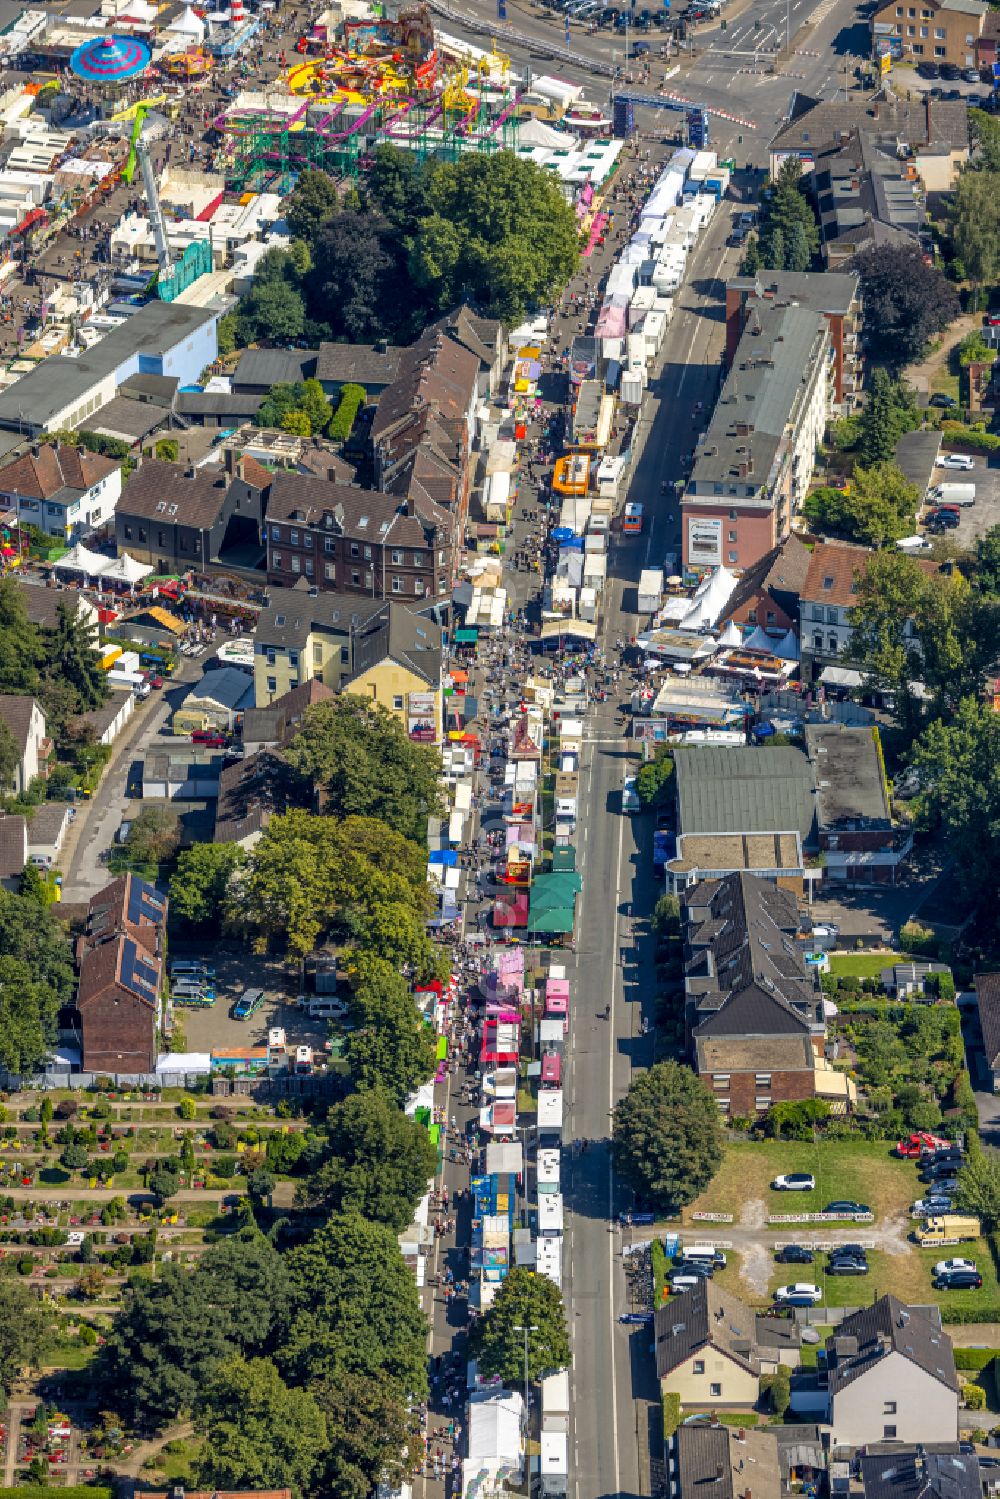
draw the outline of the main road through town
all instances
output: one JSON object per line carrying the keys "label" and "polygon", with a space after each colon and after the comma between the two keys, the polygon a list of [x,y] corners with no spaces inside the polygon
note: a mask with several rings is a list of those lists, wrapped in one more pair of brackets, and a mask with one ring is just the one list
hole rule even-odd
{"label": "main road through town", "polygon": [[[609,1140],[612,1109],[635,1073],[652,1061],[654,968],[649,919],[658,891],[653,878],[649,820],[621,814],[621,783],[630,764],[630,747],[610,703],[594,710],[586,722],[578,844],[583,890],[571,975],[575,1009],[567,1078],[564,1185],[567,1231],[564,1286],[573,1352],[570,1464],[572,1499],[602,1499],[655,1494],[664,1482],[650,1332],[617,1321],[628,1308],[623,1251],[633,1231],[618,1226],[618,1213],[631,1205],[612,1173]],[[733,208],[726,204],[695,251],[643,407],[629,497],[643,502],[647,519],[641,536],[616,539],[605,606],[604,645],[635,634],[638,573],[680,549],[679,518],[661,483],[682,476],[697,433],[696,402],[709,411],[720,384],[725,280],[736,272],[738,252],[725,246]],[[767,141],[786,110],[791,87],[828,98],[843,84],[842,56],[863,54],[864,21],[845,0],[789,1],[803,28],[786,66],[801,78],[735,72],[740,62],[721,51],[738,43],[744,26],[784,14],[785,0],[753,0],[753,5],[688,66],[677,82],[690,97],[716,95],[730,113],[755,119],[756,129],[745,137],[745,157],[764,167]],[[722,150],[735,146],[740,127],[720,121],[712,140]]]}

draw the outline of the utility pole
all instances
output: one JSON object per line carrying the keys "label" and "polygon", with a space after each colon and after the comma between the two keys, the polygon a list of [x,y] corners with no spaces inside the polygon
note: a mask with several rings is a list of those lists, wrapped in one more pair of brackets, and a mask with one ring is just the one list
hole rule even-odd
{"label": "utility pole", "polygon": [[526,1440],[529,1430],[529,1387],[528,1364],[528,1334],[539,1330],[538,1326],[533,1324],[515,1324],[513,1331],[523,1333],[524,1341],[524,1361],[523,1366],[524,1388],[524,1411],[525,1433]]}

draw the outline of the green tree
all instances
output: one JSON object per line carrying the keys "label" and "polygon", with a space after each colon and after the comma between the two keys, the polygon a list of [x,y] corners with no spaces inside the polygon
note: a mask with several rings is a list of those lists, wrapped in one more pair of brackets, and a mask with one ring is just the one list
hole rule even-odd
{"label": "green tree", "polygon": [[765,194],[761,214],[761,251],[764,264],[773,269],[805,270],[818,250],[819,234],[816,218],[804,190],[801,164],[796,158],[787,158]]}
{"label": "green tree", "polygon": [[12,791],[15,784],[16,775],[21,763],[21,755],[15,740],[5,721],[0,720],[0,793]]}
{"label": "green tree", "polygon": [[292,235],[310,246],[314,243],[321,231],[339,210],[339,198],[336,182],[326,172],[316,169],[307,169],[300,174],[292,191],[283,205],[283,215]]}
{"label": "green tree", "polygon": [[179,458],[179,443],[177,439],[171,438],[164,438],[157,441],[154,445],[154,454],[157,460],[167,462],[177,462]]}
{"label": "green tree", "polygon": [[425,1127],[403,1113],[380,1088],[354,1094],[332,1108],[327,1123],[328,1158],[300,1189],[300,1198],[308,1207],[326,1212],[353,1212],[401,1231],[412,1221],[413,1213],[436,1167],[436,1150]]}
{"label": "green tree", "polygon": [[313,429],[309,418],[303,410],[295,409],[285,413],[280,422],[281,429],[289,434],[301,437],[308,437],[312,435]]}
{"label": "green tree", "polygon": [[372,164],[366,179],[366,190],[369,203],[403,236],[411,237],[430,210],[428,191],[431,171],[412,151],[389,145],[377,147],[372,156]]}
{"label": "green tree", "polygon": [[[68,685],[73,693],[76,712],[90,711],[105,701],[109,691],[105,674],[101,669],[97,649],[97,627],[82,620],[71,603],[62,598],[57,605],[57,623],[50,629],[41,630],[41,641],[45,659],[43,676],[46,681],[55,679]],[[42,695],[44,701],[45,692],[43,684]]]}
{"label": "green tree", "polygon": [[254,420],[257,426],[270,428],[281,427],[289,414],[303,410],[304,386],[302,382],[281,382],[272,386],[262,403]]}
{"label": "green tree", "polygon": [[286,343],[300,338],[305,328],[306,310],[302,293],[287,281],[262,281],[256,277],[247,296],[239,303],[237,319],[237,336],[239,344],[245,345],[263,341],[267,343]]}
{"label": "green tree", "polygon": [[177,851],[180,841],[180,824],[176,813],[168,807],[143,806],[132,821],[125,840],[125,846],[132,857],[140,863],[161,864],[168,862]]}
{"label": "green tree", "polygon": [[326,808],[333,817],[355,815],[379,819],[409,838],[425,841],[427,817],[440,811],[440,755],[431,747],[411,742],[401,721],[381,705],[349,693],[308,708],[302,728],[286,751],[287,762],[301,775],[323,786]]}
{"label": "green tree", "polygon": [[488,1377],[495,1377],[506,1383],[516,1384],[524,1378],[525,1360],[525,1329],[527,1333],[527,1378],[532,1381],[571,1365],[571,1353],[561,1292],[552,1280],[520,1266],[509,1272],[491,1306],[476,1326],[473,1342],[481,1372]]}
{"label": "green tree", "polygon": [[786,268],[792,271],[800,272],[808,269],[811,258],[811,254],[805,225],[801,220],[793,224],[790,234],[786,256]]}
{"label": "green tree", "polygon": [[[56,1039],[56,1022],[60,1001],[59,990],[47,979],[35,977],[31,963],[12,956],[0,956],[0,1060],[10,1072],[28,1078],[39,1069],[48,1057]],[[27,898],[27,903],[42,912],[35,902]]]}
{"label": "green tree", "polygon": [[741,273],[745,276],[756,276],[762,266],[761,250],[759,238],[756,233],[751,233],[747,239],[746,247],[741,267]]}
{"label": "green tree", "polygon": [[892,459],[900,436],[906,431],[912,430],[920,423],[912,395],[902,382],[892,377],[885,368],[877,367],[873,373],[866,404],[859,423],[859,455],[862,463],[870,465],[888,462]]}
{"label": "green tree", "polygon": [[676,1211],[690,1203],[709,1183],[723,1159],[723,1140],[717,1102],[701,1080],[688,1068],[673,1062],[662,1062],[637,1076],[614,1110],[613,1143],[616,1166],[637,1193],[658,1207]]}
{"label": "green tree", "polygon": [[289,1250],[286,1260],[293,1301],[292,1323],[279,1351],[279,1361],[292,1380],[336,1380],[343,1373],[358,1375],[404,1396],[419,1400],[427,1389],[425,1346],[426,1327],[413,1276],[402,1257],[394,1230],[380,1224],[369,1223],[354,1213],[329,1219],[306,1243]]}
{"label": "green tree", "polygon": [[0,1282],[0,1388],[5,1398],[9,1399],[20,1372],[25,1369],[41,1367],[45,1355],[53,1340],[52,1311],[38,1301],[33,1293],[27,1289],[13,1284],[9,1281]]}
{"label": "green tree", "polygon": [[322,433],[329,424],[332,416],[332,407],[319,381],[313,377],[302,382],[299,406],[309,420],[313,432]]}
{"label": "green tree", "polygon": [[422,1022],[406,980],[379,955],[350,953],[343,957],[352,982],[349,1004],[350,1027],[343,1050],[355,1086],[364,1089],[383,1088],[400,1108],[411,1093],[433,1075],[435,1052],[433,1034]]}
{"label": "green tree", "polygon": [[31,623],[16,584],[11,577],[0,578],[0,693],[25,694],[38,692],[43,652],[40,633]]}
{"label": "green tree", "polygon": [[1000,720],[991,707],[974,697],[963,699],[950,723],[940,720],[930,723],[915,745],[913,760],[920,781],[919,805],[927,822],[939,822],[948,836],[954,873],[966,896],[979,908],[990,910],[996,903],[1000,854]]}
{"label": "green tree", "polygon": [[395,342],[407,342],[423,321],[425,308],[415,296],[406,271],[406,247],[391,224],[378,213],[363,213],[344,210],[326,224],[313,247],[314,267],[309,282],[311,306],[320,308],[329,319],[332,336],[350,341],[370,341],[383,337]]}
{"label": "green tree", "polygon": [[668,804],[673,792],[674,761],[669,746],[657,746],[653,759],[644,763],[640,768],[636,777],[636,792],[643,806],[662,806]]}
{"label": "green tree", "polygon": [[768,269],[783,269],[786,255],[784,231],[779,225],[772,224],[762,231],[760,246],[760,253],[762,265]]}
{"label": "green tree", "polygon": [[1000,173],[1000,121],[982,109],[971,109],[968,114],[969,127],[974,150],[971,166],[976,170],[993,174]]}
{"label": "green tree", "polygon": [[402,1479],[414,1469],[423,1450],[417,1420],[405,1401],[394,1391],[359,1376],[341,1372],[335,1380],[323,1380],[312,1386],[312,1393],[327,1422],[326,1492],[340,1499],[367,1499],[382,1482],[396,1490]]}
{"label": "green tree", "polygon": [[955,1198],[956,1209],[961,1213],[979,1217],[985,1232],[991,1232],[1000,1226],[1000,1158],[995,1154],[978,1151],[970,1157],[958,1173],[958,1187]]}
{"label": "green tree", "polygon": [[994,285],[1000,278],[1000,215],[997,211],[997,197],[1000,190],[1000,176],[992,172],[964,171],[960,175],[953,191],[950,205],[953,248],[975,288]]}
{"label": "green tree", "polygon": [[217,925],[234,872],[246,864],[246,853],[236,844],[217,844],[197,843],[179,854],[176,869],[170,880],[170,903],[171,915],[194,926]]}
{"label": "green tree", "polygon": [[198,1482],[211,1489],[267,1491],[289,1486],[297,1496],[309,1493],[323,1462],[326,1448],[326,1421],[312,1395],[306,1390],[289,1388],[270,1359],[227,1358],[214,1369],[198,1396],[195,1408],[195,1427],[206,1439],[197,1461]]}
{"label": "green tree", "polygon": [[993,600],[1000,599],[1000,526],[993,526],[978,538],[975,545],[976,566],[974,580],[974,587],[983,597]]}
{"label": "green tree", "polygon": [[894,462],[877,462],[868,467],[856,465],[850,483],[850,490],[842,499],[842,527],[850,538],[867,545],[880,546],[913,532],[919,502],[918,488],[907,479],[900,468]]}

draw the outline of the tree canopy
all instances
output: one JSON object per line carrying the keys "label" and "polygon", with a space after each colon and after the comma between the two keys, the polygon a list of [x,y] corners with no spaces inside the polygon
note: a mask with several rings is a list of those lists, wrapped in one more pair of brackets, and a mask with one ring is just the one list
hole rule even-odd
{"label": "tree canopy", "polygon": [[898,369],[920,355],[931,337],[945,328],[958,316],[960,307],[957,293],[941,272],[926,263],[917,246],[880,246],[864,252],[852,262],[861,277],[866,338],[877,358],[891,369]]}
{"label": "tree canopy", "polygon": [[914,746],[913,760],[921,787],[919,803],[926,822],[940,822],[948,836],[955,876],[965,893],[977,907],[994,908],[1000,888],[1000,746],[1000,720],[989,705],[971,696],[961,701],[951,721],[939,719],[929,724]]}
{"label": "tree canopy", "polygon": [[355,1093],[331,1109],[326,1126],[327,1158],[300,1189],[300,1197],[309,1207],[327,1212],[356,1212],[368,1220],[389,1225],[399,1232],[408,1225],[436,1167],[436,1149],[425,1126],[405,1114],[379,1087]]}
{"label": "tree canopy", "polygon": [[44,1062],[56,1040],[56,1019],[60,1006],[71,999],[75,983],[71,951],[64,932],[50,908],[29,896],[0,889],[0,1062],[13,1073],[31,1076]]}
{"label": "tree canopy", "polygon": [[235,871],[246,863],[246,852],[237,844],[212,844],[199,842],[179,854],[175,871],[170,880],[170,916],[194,926],[219,926],[230,881]]}
{"label": "tree canopy", "polygon": [[288,1387],[270,1359],[247,1359],[237,1356],[222,1360],[208,1376],[196,1399],[195,1428],[207,1438],[197,1460],[199,1482],[211,1490],[258,1491],[290,1487],[297,1496],[307,1492],[320,1472],[326,1454],[326,1420],[309,1391]]}
{"label": "tree canopy", "polygon": [[9,1399],[20,1372],[28,1368],[40,1368],[46,1352],[54,1340],[53,1314],[51,1309],[40,1303],[31,1290],[8,1281],[0,1282],[0,1391]]}
{"label": "tree canopy", "polygon": [[400,1108],[411,1093],[433,1075],[435,1063],[434,1035],[422,1022],[407,982],[382,955],[354,951],[344,954],[344,963],[351,981],[349,1004],[350,1027],[343,1050],[355,1087],[363,1089],[383,1089]]}
{"label": "tree canopy", "polygon": [[506,1383],[518,1384],[525,1376],[525,1329],[527,1333],[527,1377],[533,1381],[570,1365],[571,1353],[561,1292],[552,1280],[523,1267],[515,1267],[509,1272],[489,1309],[475,1328],[474,1344],[481,1372],[488,1377],[495,1377]]}
{"label": "tree canopy", "polygon": [[789,157],[783,163],[776,177],[765,192],[761,207],[759,241],[753,253],[765,268],[798,271],[807,270],[819,247],[818,224],[805,190],[801,165],[797,159]]}
{"label": "tree canopy", "polygon": [[718,1104],[699,1077],[690,1069],[672,1061],[657,1064],[635,1077],[628,1091],[614,1109],[613,1144],[616,1166],[639,1195],[657,1207],[676,1211],[690,1203],[709,1183],[723,1159],[723,1143]]}
{"label": "tree canopy", "polygon": [[817,529],[866,545],[880,546],[913,532],[919,500],[918,488],[908,481],[895,463],[880,462],[866,468],[858,463],[844,488],[822,487],[808,495],[803,505],[803,511]]}
{"label": "tree canopy", "polygon": [[960,174],[951,196],[950,207],[952,246],[960,269],[975,287],[990,287],[1000,280],[1000,215],[997,211],[997,199],[1000,188],[1000,173],[992,170],[967,170]]}

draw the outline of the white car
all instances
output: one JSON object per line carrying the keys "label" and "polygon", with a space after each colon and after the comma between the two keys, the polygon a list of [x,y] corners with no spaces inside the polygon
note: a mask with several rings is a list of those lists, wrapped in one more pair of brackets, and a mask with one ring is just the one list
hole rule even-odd
{"label": "white car", "polygon": [[821,1300],[822,1293],[819,1287],[810,1283],[796,1283],[777,1288],[774,1294],[774,1299],[777,1303],[793,1305],[815,1305]]}
{"label": "white car", "polygon": [[789,1190],[794,1191],[813,1191],[816,1185],[814,1176],[807,1173],[792,1173],[776,1177],[771,1184],[772,1190],[783,1191]]}
{"label": "white car", "polygon": [[936,461],[937,466],[951,470],[968,472],[974,470],[974,460],[971,456],[959,454],[947,454],[938,457]]}
{"label": "white car", "polygon": [[933,1269],[933,1275],[936,1277],[956,1271],[970,1271],[975,1272],[977,1268],[975,1261],[961,1257],[955,1257],[938,1262]]}
{"label": "white car", "polygon": [[67,1246],[74,1247],[81,1247],[84,1241],[84,1234],[79,1231],[73,1231],[67,1234],[66,1242]]}

